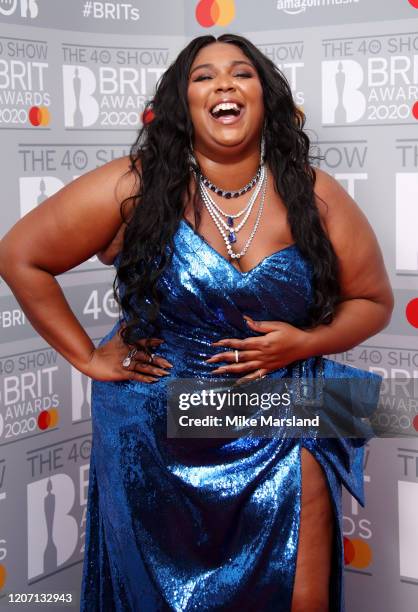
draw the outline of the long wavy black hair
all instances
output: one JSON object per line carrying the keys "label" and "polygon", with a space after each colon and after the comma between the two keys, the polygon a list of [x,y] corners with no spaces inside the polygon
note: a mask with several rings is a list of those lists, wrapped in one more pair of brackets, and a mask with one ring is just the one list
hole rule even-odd
{"label": "long wavy black hair", "polygon": [[193,129],[188,107],[187,94],[190,69],[197,54],[202,48],[217,41],[238,46],[250,60],[258,73],[263,89],[265,124],[266,162],[270,168],[277,191],[287,208],[287,218],[295,243],[312,264],[314,297],[309,316],[312,326],[322,323],[330,323],[340,294],[337,259],[331,243],[322,226],[314,196],[315,174],[310,153],[310,139],[303,129],[305,122],[304,114],[295,105],[288,82],[273,62],[244,37],[232,34],[224,34],[216,38],[210,35],[195,38],[184,48],[159,81],[155,95],[146,107],[145,116],[152,108],[153,120],[144,123],[130,152],[131,172],[136,174],[138,192],[121,203],[122,216],[129,199],[134,205],[129,217],[114,285],[115,295],[123,313],[126,324],[121,333],[125,344],[134,344],[144,333],[144,321],[147,336],[158,334],[158,314],[162,297],[158,289],[158,279],[169,263],[173,249],[173,238],[183,213],[186,194],[190,198],[190,158]]}

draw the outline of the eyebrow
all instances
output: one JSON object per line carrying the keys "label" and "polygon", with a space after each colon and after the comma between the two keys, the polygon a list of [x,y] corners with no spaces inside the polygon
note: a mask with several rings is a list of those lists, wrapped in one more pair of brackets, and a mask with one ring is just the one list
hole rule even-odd
{"label": "eyebrow", "polygon": [[[244,60],[235,60],[231,62],[230,61],[229,67],[233,67],[240,64],[245,64],[249,66],[254,69],[254,65],[249,62]],[[190,77],[196,70],[204,68],[212,68],[215,66],[214,65],[210,63],[205,63],[207,64],[202,64],[197,66],[191,70],[191,71],[189,75]]]}

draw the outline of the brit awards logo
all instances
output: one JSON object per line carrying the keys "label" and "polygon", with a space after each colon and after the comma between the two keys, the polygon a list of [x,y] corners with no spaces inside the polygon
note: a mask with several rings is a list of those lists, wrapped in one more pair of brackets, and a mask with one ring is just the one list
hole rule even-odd
{"label": "brit awards logo", "polygon": [[38,4],[38,0],[0,0],[0,15],[8,16],[13,15],[16,13],[20,15],[20,17],[25,18],[29,18],[34,19],[38,17],[39,11]]}
{"label": "brit awards logo", "polygon": [[293,42],[282,42],[257,45],[261,52],[274,62],[277,67],[286,77],[290,86],[295,103],[300,107],[305,103],[305,80],[306,76],[305,65],[305,46],[303,41],[297,41]]}
{"label": "brit awards logo", "polygon": [[[363,572],[367,569],[366,573],[370,573],[370,567],[373,561],[373,551],[369,542],[373,536],[371,519],[364,515],[364,510],[360,508],[358,501],[354,497],[349,496],[348,508],[344,513],[342,521],[343,527],[344,559],[345,567],[347,571],[353,570],[359,572]],[[364,468],[366,471],[370,453],[370,448],[366,447],[365,452]],[[364,474],[364,482],[369,484],[371,479],[368,474]]]}
{"label": "brit awards logo", "polygon": [[73,367],[71,367],[71,378],[72,400],[72,422],[90,420],[91,416],[91,404],[90,400],[91,396],[91,379],[80,372]]}
{"label": "brit awards logo", "polygon": [[10,443],[31,435],[38,434],[56,428],[60,420],[60,408],[62,393],[57,356],[55,351],[49,349],[15,354],[0,359],[1,372],[0,379],[0,403],[2,407],[2,412],[0,416],[0,443]]}
{"label": "brit awards logo", "polygon": [[27,452],[27,464],[30,477],[26,486],[27,506],[27,567],[29,580],[44,575],[51,575],[64,566],[79,561],[84,552],[85,525],[88,490],[90,458],[92,445],[90,432],[83,436],[74,437],[43,445]]}
{"label": "brit awards logo", "polygon": [[366,109],[366,101],[364,96],[360,89],[363,83],[364,75],[361,67],[357,62],[350,60],[332,61],[322,62],[322,98],[323,102],[322,111],[322,121],[326,124],[338,124],[351,123],[357,121],[363,117]]}
{"label": "brit awards logo", "polygon": [[56,474],[37,481],[28,485],[28,502],[27,506],[28,526],[28,580],[43,573],[51,573],[59,567],[72,556],[77,546],[78,530],[76,519],[70,513],[75,503],[75,490],[73,480],[66,474]]}
{"label": "brit awards logo", "polygon": [[[83,66],[63,66],[64,107],[65,121],[65,126],[79,128],[91,126],[96,122],[99,116],[99,105],[94,96],[97,86],[97,82],[94,73],[89,69]],[[137,121],[136,115],[134,120]]]}
{"label": "brit awards logo", "polygon": [[416,509],[418,506],[418,450],[412,448],[408,449],[403,444],[403,448],[398,448],[398,458],[400,459],[401,473],[401,478],[398,482],[398,516],[399,538],[399,568],[401,581],[413,584],[418,585],[418,533],[416,517]]}
{"label": "brit awards logo", "polygon": [[[7,540],[1,536],[5,535],[0,531],[0,591],[5,587],[7,580],[8,573],[6,564],[8,552],[7,545]],[[5,510],[3,501],[7,499],[7,492],[5,489],[5,480],[7,464],[5,459],[0,459],[0,508],[3,515]],[[0,424],[0,436],[1,434],[1,422]],[[1,414],[0,417],[1,420]]]}
{"label": "brit awards logo", "polygon": [[79,130],[87,129],[112,130],[131,130],[139,127],[146,102],[153,94],[157,83],[164,72],[168,61],[168,48],[120,48],[112,47],[106,50],[100,47],[72,45],[67,44],[62,47],[64,62],[62,69],[63,80],[64,120],[66,129]]}
{"label": "brit awards logo", "polygon": [[34,176],[30,177],[19,177],[19,196],[21,217],[23,216],[40,204],[49,197],[53,195],[61,189],[65,185],[62,181],[56,177],[52,176]]}
{"label": "brit awards logo", "polygon": [[413,55],[411,51],[418,48],[418,35],[410,33],[405,34],[383,35],[379,34],[355,38],[323,39],[322,46],[324,59],[321,63],[322,75],[322,123],[326,125],[343,126],[348,124],[353,125],[386,124],[391,125],[395,123],[415,124],[418,117],[418,104],[416,97],[418,82],[418,55]]}
{"label": "brit awards logo", "polygon": [[14,38],[5,36],[0,41],[0,129],[23,128],[21,127],[46,128],[50,122],[50,115],[51,97],[48,86],[50,75],[48,56],[48,43],[44,41]]}
{"label": "brit awards logo", "polygon": [[417,198],[418,190],[418,172],[398,172],[396,176],[396,267],[398,272],[414,274],[418,275],[418,246],[415,229],[418,225],[418,202]]}

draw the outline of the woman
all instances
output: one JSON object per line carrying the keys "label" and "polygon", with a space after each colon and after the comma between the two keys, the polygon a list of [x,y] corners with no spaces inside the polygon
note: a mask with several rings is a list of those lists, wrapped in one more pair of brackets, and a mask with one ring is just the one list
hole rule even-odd
{"label": "woman", "polygon": [[[36,330],[74,366],[94,380],[92,399],[93,450],[91,459],[86,543],[81,610],[239,610],[311,612],[343,609],[341,513],[340,499],[342,482],[362,502],[362,442],[345,439],[242,439],[174,446],[166,437],[166,382],[176,378],[215,379],[219,376],[248,380],[289,376],[295,363],[318,377],[318,362],[327,376],[341,376],[355,370],[316,356],[347,350],[387,326],[393,306],[393,297],[377,241],[363,213],[334,179],[309,164],[309,141],[303,130],[303,114],[295,107],[287,81],[250,41],[235,35],[197,37],[184,49],[162,78],[152,103],[153,120],[145,124],[129,158],[118,159],[77,179],[22,219],[1,242],[1,271]],[[68,306],[54,277],[94,255],[117,266],[117,286],[123,317],[96,349]]]}

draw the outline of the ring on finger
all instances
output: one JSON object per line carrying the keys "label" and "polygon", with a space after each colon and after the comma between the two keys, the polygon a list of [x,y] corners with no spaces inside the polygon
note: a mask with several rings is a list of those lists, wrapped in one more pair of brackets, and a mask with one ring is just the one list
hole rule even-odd
{"label": "ring on finger", "polygon": [[129,368],[132,362],[132,360],[138,351],[137,348],[133,347],[135,348],[130,349],[128,353],[122,362],[122,366],[125,368]]}
{"label": "ring on finger", "polygon": [[239,361],[239,352],[236,348],[234,351],[235,357],[235,362],[238,363]]}
{"label": "ring on finger", "polygon": [[155,357],[155,353],[151,353],[149,356],[149,360],[148,363],[152,363]]}

